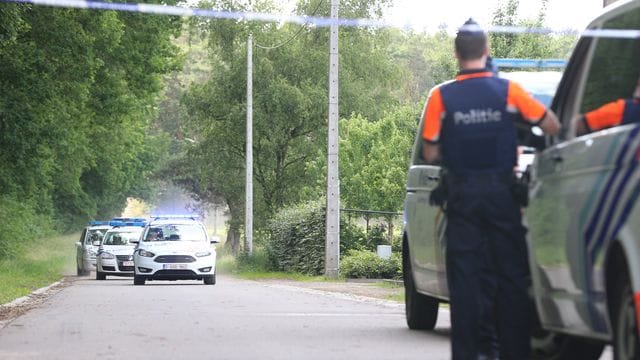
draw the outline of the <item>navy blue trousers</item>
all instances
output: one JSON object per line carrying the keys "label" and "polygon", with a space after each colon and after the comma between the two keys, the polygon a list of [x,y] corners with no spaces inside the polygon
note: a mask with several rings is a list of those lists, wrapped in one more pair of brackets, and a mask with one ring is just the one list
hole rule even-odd
{"label": "navy blue trousers", "polygon": [[476,360],[480,354],[492,348],[490,330],[495,329],[501,360],[521,360],[530,358],[530,317],[532,306],[528,294],[529,280],[528,254],[525,240],[526,228],[522,225],[520,206],[515,202],[507,179],[496,177],[449,179],[449,199],[447,205],[446,254],[448,283],[450,294],[452,333],[451,338],[453,360]]}

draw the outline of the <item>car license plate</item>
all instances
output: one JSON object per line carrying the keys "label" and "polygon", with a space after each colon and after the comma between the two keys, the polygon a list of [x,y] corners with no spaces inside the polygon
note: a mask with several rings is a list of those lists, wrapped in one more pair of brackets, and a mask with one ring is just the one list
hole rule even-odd
{"label": "car license plate", "polygon": [[134,261],[123,261],[123,266],[134,266]]}
{"label": "car license plate", "polygon": [[187,265],[185,264],[163,264],[163,269],[187,269]]}

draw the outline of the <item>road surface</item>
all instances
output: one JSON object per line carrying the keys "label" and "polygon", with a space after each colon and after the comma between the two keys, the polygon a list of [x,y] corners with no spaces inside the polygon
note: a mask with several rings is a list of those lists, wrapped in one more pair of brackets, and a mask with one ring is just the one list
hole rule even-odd
{"label": "road surface", "polygon": [[38,307],[6,324],[0,331],[0,359],[324,359],[449,359],[449,318],[447,309],[442,307],[436,330],[432,332],[411,331],[406,328],[403,304],[270,283],[264,283],[219,276],[217,286],[206,286],[194,281],[164,282],[149,282],[144,286],[133,286],[130,278],[117,278],[98,281],[88,277],[79,278],[53,294]]}

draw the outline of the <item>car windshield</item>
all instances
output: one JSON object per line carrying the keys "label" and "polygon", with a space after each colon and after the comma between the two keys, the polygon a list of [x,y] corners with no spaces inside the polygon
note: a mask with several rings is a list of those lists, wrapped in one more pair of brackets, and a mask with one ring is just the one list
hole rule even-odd
{"label": "car windshield", "polygon": [[545,106],[549,107],[562,76],[562,72],[558,71],[517,71],[513,72],[500,72],[500,77],[512,80],[520,84],[525,89],[530,92],[532,96],[542,102]]}
{"label": "car windshield", "polygon": [[101,241],[104,235],[104,230],[100,230],[96,229],[94,230],[88,230],[88,234],[86,238],[86,242],[87,244],[91,244],[95,241]]}
{"label": "car windshield", "polygon": [[161,225],[156,225],[150,226],[146,234],[144,241],[206,241],[206,234],[204,228],[198,224],[163,224]]}
{"label": "car windshield", "polygon": [[106,235],[102,243],[104,245],[132,245],[131,241],[138,240],[142,229],[140,231],[120,232],[111,232]]}

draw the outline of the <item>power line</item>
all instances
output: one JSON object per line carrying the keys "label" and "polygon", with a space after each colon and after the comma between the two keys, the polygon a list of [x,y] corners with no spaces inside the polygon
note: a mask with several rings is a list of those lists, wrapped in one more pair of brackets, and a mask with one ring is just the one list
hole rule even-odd
{"label": "power line", "polygon": [[[292,41],[298,36],[299,36],[306,27],[307,24],[303,24],[300,28],[293,36],[277,45],[271,46],[264,46],[257,43],[255,43],[255,46],[262,49],[273,50],[271,49],[276,49],[282,46],[286,45]],[[325,0],[320,0],[310,16],[313,17],[315,16],[319,8]]]}

